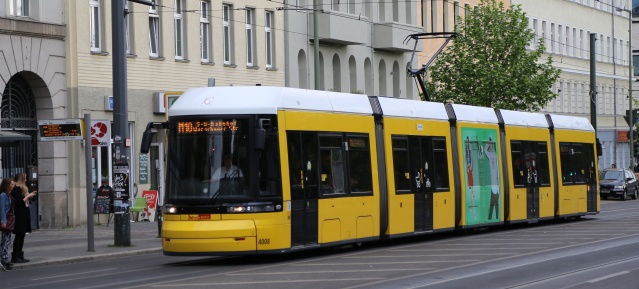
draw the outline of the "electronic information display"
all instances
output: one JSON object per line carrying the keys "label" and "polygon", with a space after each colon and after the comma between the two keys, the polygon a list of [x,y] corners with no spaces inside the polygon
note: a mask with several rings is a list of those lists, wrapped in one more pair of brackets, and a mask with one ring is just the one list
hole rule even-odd
{"label": "electronic information display", "polygon": [[47,120],[39,122],[39,136],[41,141],[50,140],[82,140],[83,136],[82,132],[83,132],[81,121],[80,119],[66,119],[62,120]]}

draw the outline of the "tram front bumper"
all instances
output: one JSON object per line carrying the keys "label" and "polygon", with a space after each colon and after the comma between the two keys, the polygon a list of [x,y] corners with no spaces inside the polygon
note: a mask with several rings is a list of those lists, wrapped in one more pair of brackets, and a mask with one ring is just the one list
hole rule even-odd
{"label": "tram front bumper", "polygon": [[256,239],[256,226],[252,220],[225,220],[197,221],[165,220],[163,224],[162,233],[163,238],[162,243],[164,253],[168,255],[193,254],[237,253],[245,252],[244,253],[255,252],[257,248]]}

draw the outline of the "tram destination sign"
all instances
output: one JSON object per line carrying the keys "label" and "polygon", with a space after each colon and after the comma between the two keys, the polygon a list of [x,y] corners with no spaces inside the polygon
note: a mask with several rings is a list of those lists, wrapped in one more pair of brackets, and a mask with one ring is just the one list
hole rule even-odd
{"label": "tram destination sign", "polygon": [[71,140],[83,140],[83,121],[80,119],[61,119],[59,120],[44,120],[38,122],[39,137],[41,141],[48,141]]}

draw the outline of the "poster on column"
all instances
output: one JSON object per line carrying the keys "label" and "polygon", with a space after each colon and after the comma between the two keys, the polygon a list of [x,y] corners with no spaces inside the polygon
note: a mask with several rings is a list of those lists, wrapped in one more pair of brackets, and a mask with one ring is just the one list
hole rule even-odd
{"label": "poster on column", "polygon": [[147,204],[143,211],[139,215],[139,220],[137,221],[141,221],[146,219],[149,221],[153,222],[155,219],[157,204],[158,191],[154,190],[144,190],[142,193],[142,197],[146,198]]}

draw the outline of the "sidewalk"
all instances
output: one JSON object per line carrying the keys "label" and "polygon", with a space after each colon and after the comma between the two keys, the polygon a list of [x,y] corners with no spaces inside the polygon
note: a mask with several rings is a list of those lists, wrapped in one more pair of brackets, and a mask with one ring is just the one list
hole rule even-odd
{"label": "sidewalk", "polygon": [[27,263],[14,263],[13,269],[40,267],[57,264],[65,264],[84,261],[148,253],[161,252],[161,240],[158,236],[158,222],[130,222],[130,235],[131,247],[114,247],[114,225],[112,221],[107,228],[106,223],[94,225],[94,252],[88,252],[88,235],[86,226],[63,229],[38,229],[26,235],[24,247],[25,257],[31,261]]}

